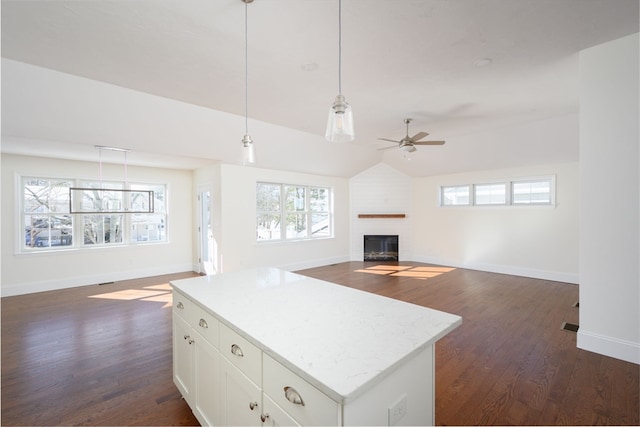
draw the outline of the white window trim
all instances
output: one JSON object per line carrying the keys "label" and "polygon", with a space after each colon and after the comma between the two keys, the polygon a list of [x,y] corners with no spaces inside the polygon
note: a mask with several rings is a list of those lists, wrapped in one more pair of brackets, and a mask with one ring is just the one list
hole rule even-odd
{"label": "white window trim", "polygon": [[[506,206],[510,205],[510,201],[511,189],[512,186],[510,181],[492,181],[494,182],[479,183],[475,183],[471,185],[472,189],[471,200],[471,206],[485,207],[489,206],[493,206],[497,207],[502,206]],[[496,185],[503,185],[505,189],[505,199],[504,203],[478,203],[477,200],[476,194],[478,187],[487,186],[493,186]]]}
{"label": "white window trim", "polygon": [[[321,188],[329,190],[329,209],[328,213],[329,217],[330,231],[328,235],[317,236],[309,235],[306,237],[286,238],[286,228],[280,230],[280,239],[274,239],[262,240],[254,239],[254,243],[261,245],[290,243],[312,241],[334,238],[334,188],[328,185],[306,184],[295,184],[283,182],[263,181],[257,181],[256,186],[259,184],[276,185],[281,187],[281,206],[280,210],[281,220],[285,217],[286,212],[283,200],[284,194],[284,187],[288,186],[297,187],[305,187],[307,190],[311,188]],[[310,199],[305,200],[305,212],[311,215],[310,204]],[[256,219],[260,212],[256,209],[255,214]]]}
{"label": "white window trim", "polygon": [[[439,198],[438,203],[440,207],[467,207],[472,206],[473,194],[473,186],[470,184],[462,184],[458,185],[440,185]],[[469,203],[465,204],[445,204],[444,192],[446,188],[457,188],[460,187],[467,187],[469,192]]]}
{"label": "white window trim", "polygon": [[[93,180],[84,178],[30,174],[22,174],[15,172],[14,177],[15,190],[14,197],[14,206],[16,214],[16,226],[14,243],[14,254],[22,256],[29,255],[65,253],[83,251],[89,251],[148,245],[165,244],[170,243],[170,230],[169,198],[170,186],[167,182],[149,181],[144,182],[139,180],[125,182],[120,179],[104,178],[104,182],[123,182],[123,188],[129,188],[133,185],[154,186],[164,186],[165,192],[164,210],[165,224],[164,240],[135,242],[131,241],[131,214],[125,214],[123,237],[123,242],[118,243],[87,245],[78,242],[76,236],[85,236],[81,219],[73,218],[73,240],[71,245],[62,247],[50,248],[26,248],[24,244],[25,239],[24,232],[25,227],[24,196],[24,183],[26,179],[66,180],[72,182],[74,186],[78,186],[85,182],[99,182],[99,179]],[[68,214],[79,218],[84,214]]]}
{"label": "white window trim", "polygon": [[[453,209],[488,208],[543,208],[556,206],[556,174],[551,175],[546,175],[522,177],[500,180],[477,181],[477,182],[457,184],[441,184],[438,191],[437,204],[438,208]],[[550,184],[550,203],[513,203],[513,191],[514,183],[536,182],[548,181]],[[475,195],[476,191],[476,186],[483,185],[487,185],[502,184],[506,184],[506,203],[502,204],[477,204]],[[454,187],[463,187],[468,185],[470,188],[469,204],[448,205],[444,204],[444,189]]]}

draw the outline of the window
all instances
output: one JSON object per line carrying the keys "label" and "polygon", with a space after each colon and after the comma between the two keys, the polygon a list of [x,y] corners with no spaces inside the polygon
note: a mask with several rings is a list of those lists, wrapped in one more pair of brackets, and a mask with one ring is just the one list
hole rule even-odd
{"label": "window", "polygon": [[[131,243],[140,242],[157,242],[166,240],[166,215],[167,217],[165,198],[166,193],[164,185],[131,184],[131,190],[153,191],[153,196],[154,213],[139,213],[131,214],[131,235],[130,239]],[[148,199],[141,193],[132,193],[134,200],[131,201],[131,207],[139,211],[143,211],[147,209]]]}
{"label": "window", "polygon": [[[101,214],[90,213],[77,216],[82,219],[83,235],[83,240],[82,245],[90,246],[97,245],[114,245],[123,243],[123,237],[122,233],[124,222],[124,214],[119,213],[115,214]],[[96,190],[83,191],[81,201],[83,210],[94,212],[102,210],[102,206],[107,206],[111,209],[121,209],[125,202],[123,201],[124,193],[116,191],[99,191],[97,190],[110,189],[112,190],[123,189],[123,183],[107,182],[82,182],[81,186],[88,189],[94,189]]]}
{"label": "window", "polygon": [[506,197],[507,193],[506,189],[508,185],[505,183],[498,184],[480,184],[474,185],[474,205],[503,205],[507,203]]}
{"label": "window", "polygon": [[464,185],[462,186],[453,186],[441,187],[441,205],[443,206],[470,205],[470,185]]}
{"label": "window", "polygon": [[[23,193],[22,208],[22,223],[20,227],[24,232],[24,244],[21,251],[36,251],[44,249],[73,248],[123,245],[150,242],[166,241],[166,186],[155,184],[136,184],[126,185],[121,182],[81,181],[47,178],[23,177],[22,182]],[[137,192],[104,191],[104,189],[153,191],[154,213],[96,213],[106,206],[110,209],[120,209],[124,206],[130,206],[140,211],[148,210],[149,198]],[[73,201],[75,207],[81,206],[87,213],[70,214],[70,191],[74,186],[97,191],[87,190],[82,192],[82,197]]]}
{"label": "window", "polygon": [[331,189],[323,187],[313,187],[309,186],[258,182],[256,189],[256,241],[293,240],[327,237],[332,236],[331,213]]}
{"label": "window", "polygon": [[24,234],[24,249],[39,248],[67,247],[73,244],[73,219],[69,212],[69,189],[72,185],[72,181],[66,180],[35,178],[28,178],[23,181],[22,217]]}
{"label": "window", "polygon": [[[555,201],[555,176],[526,179],[516,179],[498,183],[481,183],[452,186],[440,186],[440,206],[490,206],[503,205],[507,206],[520,205],[553,205]],[[473,187],[473,192],[469,191]]]}
{"label": "window", "polygon": [[551,198],[552,194],[551,189],[551,179],[546,179],[542,180],[513,182],[512,195],[513,204],[551,204],[552,202]]}

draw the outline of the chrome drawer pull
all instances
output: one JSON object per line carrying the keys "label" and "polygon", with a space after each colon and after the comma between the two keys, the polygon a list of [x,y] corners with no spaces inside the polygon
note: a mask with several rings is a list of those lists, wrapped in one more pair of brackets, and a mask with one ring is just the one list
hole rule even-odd
{"label": "chrome drawer pull", "polygon": [[199,322],[199,326],[206,329],[207,327],[208,329],[208,325],[204,318],[203,320],[202,317]]}
{"label": "chrome drawer pull", "polygon": [[231,347],[231,353],[236,356],[241,357],[243,357],[243,353],[241,349],[238,345],[234,344]]}
{"label": "chrome drawer pull", "polygon": [[288,387],[284,387],[285,396],[291,403],[303,406],[305,406],[304,402],[299,394],[294,388],[286,386]]}
{"label": "chrome drawer pull", "polygon": [[178,302],[176,307],[179,309],[184,309],[184,306],[182,302]]}

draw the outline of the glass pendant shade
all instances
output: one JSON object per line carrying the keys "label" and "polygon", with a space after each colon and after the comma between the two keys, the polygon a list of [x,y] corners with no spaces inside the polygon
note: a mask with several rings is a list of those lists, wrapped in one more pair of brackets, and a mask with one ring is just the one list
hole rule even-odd
{"label": "glass pendant shade", "polygon": [[346,101],[343,95],[339,94],[336,98],[332,106],[330,107],[325,136],[328,141],[333,142],[349,142],[354,140],[355,138],[352,109]]}
{"label": "glass pendant shade", "polygon": [[251,138],[248,134],[245,134],[242,140],[243,146],[243,152],[242,154],[243,158],[242,160],[243,164],[253,164],[256,160],[255,147]]}

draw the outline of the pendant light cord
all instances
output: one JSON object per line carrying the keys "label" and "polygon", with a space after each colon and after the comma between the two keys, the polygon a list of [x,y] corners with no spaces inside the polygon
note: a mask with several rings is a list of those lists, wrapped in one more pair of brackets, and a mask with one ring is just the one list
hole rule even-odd
{"label": "pendant light cord", "polygon": [[339,50],[338,48],[339,56],[339,62],[338,60],[339,68],[339,94],[342,94],[341,85],[341,65],[342,49],[341,45],[342,33],[342,26],[341,5],[341,0],[339,0],[339,15],[338,13],[339,21],[339,33],[338,31],[339,39]]}
{"label": "pendant light cord", "polygon": [[248,17],[247,19],[248,13],[248,4],[249,3],[245,2],[245,134],[248,134]]}

